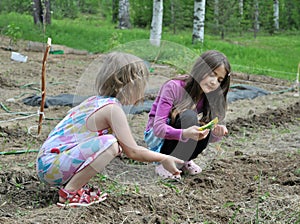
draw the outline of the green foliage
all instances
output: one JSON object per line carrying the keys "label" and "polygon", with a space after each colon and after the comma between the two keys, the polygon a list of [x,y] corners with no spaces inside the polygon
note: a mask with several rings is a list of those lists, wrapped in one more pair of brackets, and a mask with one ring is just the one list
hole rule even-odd
{"label": "green foliage", "polygon": [[110,47],[111,49],[116,47],[116,46],[120,45],[120,40],[122,37],[122,33],[121,33],[116,32],[112,33],[112,35],[110,39],[109,45],[109,49]]}
{"label": "green foliage", "polygon": [[300,17],[300,11],[299,0],[290,0],[286,1],[280,1],[280,25],[281,29],[288,30],[299,30],[300,28],[300,20],[299,15]]}
{"label": "green foliage", "polygon": [[13,45],[17,43],[17,40],[21,38],[22,34],[20,27],[19,27],[14,24],[11,24],[7,25],[7,30],[6,28],[5,35],[9,37],[10,37],[10,45]]}
{"label": "green foliage", "polygon": [[219,1],[217,12],[215,9],[215,1],[207,1],[206,19],[207,23],[206,26],[209,30],[211,32],[216,35],[219,35],[221,39],[224,39],[228,32],[229,33],[236,32],[240,32],[242,27],[241,26],[241,18],[239,18],[239,14],[238,1],[231,0],[228,0],[224,1]]}
{"label": "green foliage", "polygon": [[92,14],[97,14],[99,11],[101,6],[100,5],[100,1],[96,0],[97,1],[93,0],[87,0],[83,1],[79,1],[78,4],[79,9],[81,13]]}
{"label": "green foliage", "polygon": [[130,49],[136,51],[146,59],[151,59],[155,58],[157,62],[174,65],[182,71],[186,71],[190,62],[186,58],[193,60],[194,56],[198,56],[204,51],[210,49],[215,49],[224,52],[228,57],[232,65],[233,71],[253,74],[268,75],[289,80],[294,81],[299,61],[300,44],[299,43],[299,31],[295,32],[283,33],[279,32],[272,36],[262,33],[254,40],[250,31],[242,36],[237,32],[234,33],[228,32],[223,40],[218,36],[206,34],[204,44],[192,44],[191,39],[192,31],[190,27],[182,31],[177,30],[175,36],[173,30],[165,29],[162,35],[165,50],[156,58],[157,50],[153,47],[145,44],[149,38],[149,28],[146,29],[134,28],[127,30],[120,30],[115,28],[115,26],[106,15],[111,15],[108,2],[106,6],[106,14],[102,13],[93,15],[81,14],[79,18],[70,19],[66,18],[60,20],[52,19],[52,24],[47,26],[46,33],[44,33],[41,27],[35,26],[31,15],[27,15],[15,13],[4,13],[0,14],[0,29],[4,35],[9,35],[5,33],[9,25],[15,24],[19,29],[10,29],[14,30],[11,35],[27,40],[42,42],[47,42],[47,37],[51,37],[54,44],[60,44],[77,49],[83,49],[92,52],[106,52],[118,47],[119,49],[123,46],[130,50],[129,46],[135,46]]}
{"label": "green foliage", "polygon": [[131,0],[130,3],[130,11],[131,21],[134,26],[137,27],[141,28],[150,27],[151,23],[152,15],[152,9],[153,1],[146,0],[140,1],[142,0]]}
{"label": "green foliage", "polygon": [[23,1],[17,0],[1,0],[0,3],[0,12],[8,13],[9,12],[15,12],[20,13],[31,14],[32,12],[32,0],[21,0]]}
{"label": "green foliage", "polygon": [[[238,1],[230,0],[219,1],[218,12],[218,16],[215,15],[215,1],[206,1],[206,15],[205,28],[211,33],[219,35],[227,36],[227,33],[232,33],[253,30],[253,25],[254,5],[253,1],[248,0],[244,0],[243,15],[241,16],[239,10]],[[109,18],[112,22],[112,14],[116,17],[118,5],[118,0],[106,1],[108,0],[51,0],[51,9],[53,18],[57,19],[72,18],[77,18],[82,14],[99,15],[104,18]],[[193,25],[194,1],[178,0],[165,0],[163,3],[163,28],[176,33],[180,30],[191,29]],[[299,30],[300,26],[300,9],[299,0],[283,0],[278,2],[280,3],[280,29],[285,30]],[[152,7],[153,1],[145,0],[130,0],[130,10],[131,22],[133,26],[141,28],[150,27],[152,18]],[[273,0],[266,1],[258,1],[259,5],[259,20],[261,30],[274,34],[273,13]],[[31,15],[33,0],[0,0],[0,11],[5,13],[14,12]],[[114,23],[116,22],[114,17]]]}
{"label": "green foliage", "polygon": [[54,0],[56,1],[52,1],[52,5],[53,17],[54,18],[58,19],[69,18],[73,19],[78,17],[79,11],[79,9],[77,1],[71,0]]}
{"label": "green foliage", "polygon": [[172,1],[164,1],[164,4],[163,27],[168,29],[168,30],[174,34],[178,33],[181,30],[191,29],[193,27],[194,9],[194,1],[170,0]]}

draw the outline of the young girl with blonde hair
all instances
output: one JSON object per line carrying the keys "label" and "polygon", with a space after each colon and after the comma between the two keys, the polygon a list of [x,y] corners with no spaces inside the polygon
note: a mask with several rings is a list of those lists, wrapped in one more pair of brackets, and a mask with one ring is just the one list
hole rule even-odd
{"label": "young girl with blonde hair", "polygon": [[51,132],[41,148],[37,158],[37,172],[41,181],[48,184],[59,188],[59,201],[57,204],[62,207],[67,206],[87,206],[105,200],[107,195],[88,187],[87,184],[90,179],[100,172],[118,155],[123,152],[130,158],[134,160],[146,162],[160,162],[168,172],[178,176],[181,171],[177,169],[176,163],[183,163],[183,161],[174,157],[151,151],[137,144],[134,139],[127,121],[122,105],[132,105],[143,99],[146,83],[149,73],[144,61],[134,55],[118,52],[113,52],[106,55],[102,67],[97,75],[95,86],[98,94],[89,98],[77,106],[71,109],[63,120],[59,122]]}

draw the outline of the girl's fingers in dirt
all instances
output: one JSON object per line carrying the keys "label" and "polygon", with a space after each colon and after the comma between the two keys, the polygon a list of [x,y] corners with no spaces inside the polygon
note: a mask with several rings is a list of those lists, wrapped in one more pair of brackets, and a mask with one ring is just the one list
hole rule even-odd
{"label": "girl's fingers in dirt", "polygon": [[183,171],[179,170],[174,173],[172,174],[175,176],[177,176],[181,174],[182,172]]}
{"label": "girl's fingers in dirt", "polygon": [[183,164],[184,162],[184,160],[179,159],[175,157],[174,158],[174,162],[179,164]]}
{"label": "girl's fingers in dirt", "polygon": [[170,172],[170,173],[174,173],[178,172],[178,170],[175,163],[173,162],[167,161],[169,160],[165,160],[161,162],[164,168]]}

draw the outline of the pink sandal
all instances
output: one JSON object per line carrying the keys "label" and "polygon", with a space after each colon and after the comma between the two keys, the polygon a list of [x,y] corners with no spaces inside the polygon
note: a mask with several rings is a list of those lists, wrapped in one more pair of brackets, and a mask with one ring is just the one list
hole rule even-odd
{"label": "pink sandal", "polygon": [[185,162],[183,167],[182,170],[190,175],[196,175],[202,172],[202,171],[201,167],[196,164],[191,160],[186,162]]}
{"label": "pink sandal", "polygon": [[179,175],[174,175],[172,174],[164,168],[162,164],[161,164],[157,166],[156,166],[155,170],[156,174],[157,174],[163,179],[181,179],[181,176]]}
{"label": "pink sandal", "polygon": [[63,202],[59,202],[58,201],[57,206],[62,207],[75,207],[84,206],[86,207],[91,205],[97,203],[104,201],[107,197],[107,193],[101,193],[98,189],[98,192],[94,191],[90,188],[88,188],[85,186],[76,192],[72,192],[68,191],[63,188],[60,189],[58,193],[60,197],[64,198],[67,201]]}

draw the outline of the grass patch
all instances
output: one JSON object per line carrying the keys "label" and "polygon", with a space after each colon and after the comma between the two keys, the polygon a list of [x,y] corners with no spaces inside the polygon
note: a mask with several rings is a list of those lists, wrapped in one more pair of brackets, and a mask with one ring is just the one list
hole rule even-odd
{"label": "grass patch", "polygon": [[[182,49],[187,48],[196,56],[209,49],[215,49],[224,52],[228,57],[232,65],[233,71],[247,73],[251,74],[266,75],[287,80],[294,81],[296,77],[297,70],[300,59],[299,55],[300,49],[299,31],[293,33],[277,34],[273,36],[259,34],[255,40],[252,33],[248,33],[241,37],[236,35],[223,40],[216,36],[206,34],[204,43],[192,45],[192,30],[180,31],[176,35],[164,29],[161,40],[183,46],[179,48],[174,47],[169,49],[169,54],[174,56],[165,61],[170,64],[176,56],[180,62]],[[135,41],[148,40],[150,35],[150,29],[139,29],[135,28],[128,30],[124,30],[116,29],[117,24],[110,23],[109,18],[104,19],[98,16],[87,16],[83,15],[79,18],[74,20],[68,19],[58,20],[52,19],[52,24],[45,27],[39,26],[33,24],[33,19],[31,15],[23,15],[15,13],[0,14],[0,28],[2,36],[7,33],[8,26],[14,24],[14,26],[20,28],[21,35],[20,39],[43,42],[46,42],[47,38],[51,37],[54,44],[60,44],[77,49],[86,50],[93,53],[100,52],[106,52],[117,46],[127,44]],[[149,55],[150,49],[146,50],[141,43],[140,50],[145,55]]]}

